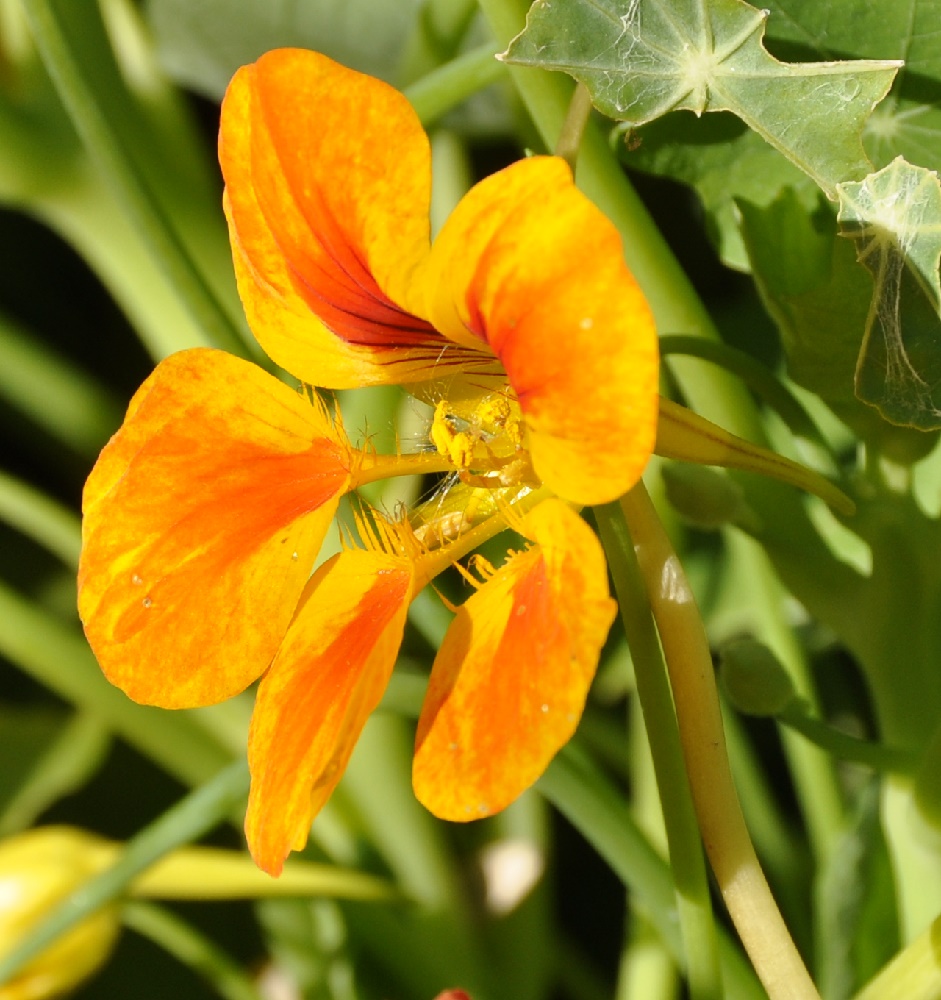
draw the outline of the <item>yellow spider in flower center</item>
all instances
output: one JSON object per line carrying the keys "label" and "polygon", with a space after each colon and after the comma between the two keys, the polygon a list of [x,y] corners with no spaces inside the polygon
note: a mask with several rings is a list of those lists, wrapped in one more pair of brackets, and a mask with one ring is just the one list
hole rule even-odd
{"label": "yellow spider in flower center", "polygon": [[[528,455],[524,446],[521,417],[518,406],[503,394],[493,394],[471,402],[442,400],[437,403],[430,431],[430,439],[438,451],[455,465],[462,481],[469,485],[497,488],[521,484],[533,478]],[[471,474],[471,468],[482,470],[482,474]]]}

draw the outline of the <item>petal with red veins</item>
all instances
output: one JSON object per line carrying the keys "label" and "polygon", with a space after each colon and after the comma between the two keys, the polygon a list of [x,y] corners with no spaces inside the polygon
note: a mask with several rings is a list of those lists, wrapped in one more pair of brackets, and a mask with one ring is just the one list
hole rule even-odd
{"label": "petal with red veins", "polygon": [[431,167],[428,139],[407,99],[383,82],[346,68],[315,52],[281,48],[242,68],[232,80],[223,103],[219,150],[226,187],[225,204],[239,289],[253,332],[274,361],[309,383],[335,388],[426,379],[449,343],[407,307],[415,270],[429,254]]}

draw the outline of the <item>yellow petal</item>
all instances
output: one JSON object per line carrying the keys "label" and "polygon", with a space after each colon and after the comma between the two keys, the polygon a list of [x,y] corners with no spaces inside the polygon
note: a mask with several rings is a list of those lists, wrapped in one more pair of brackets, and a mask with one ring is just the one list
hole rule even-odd
{"label": "yellow petal", "polygon": [[284,643],[259,688],[249,739],[249,760],[252,782],[245,828],[251,853],[260,867],[277,876],[289,851],[305,846],[311,822],[340,779],[367,718],[382,697],[401,642],[412,585],[412,569],[409,560],[379,552],[349,551],[334,557],[313,576]]}
{"label": "yellow petal", "polygon": [[211,349],[177,353],[161,363],[132,400],[124,425],[105,448],[87,482],[83,498],[83,545],[79,575],[79,610],[89,640],[107,677],[135,700],[172,708],[213,703],[242,690],[267,668],[285,632],[339,498],[350,483],[350,448],[339,437],[323,409],[250,363]]}
{"label": "yellow petal", "polygon": [[417,731],[413,778],[417,798],[438,817],[459,821],[487,816],[507,806],[540,776],[556,752],[571,736],[580,718],[601,648],[614,617],[615,604],[609,595],[605,562],[599,542],[587,525],[560,500],[547,500],[524,518],[521,531],[537,545],[513,557],[460,608],[437,655]]}
{"label": "yellow petal", "polygon": [[519,162],[477,184],[459,204],[434,243],[431,259],[422,274],[430,320],[446,336],[470,347],[489,348],[502,363],[525,419],[534,468],[542,481],[562,497],[581,504],[605,503],[621,495],[637,481],[653,449],[657,417],[658,350],[651,310],[622,259],[620,238],[612,224],[574,185],[567,165],[556,157],[538,157]]}
{"label": "yellow petal", "polygon": [[423,320],[402,309],[414,269],[429,253],[430,155],[427,137],[406,98],[383,82],[343,67],[319,54],[296,49],[279,49],[238,71],[223,102],[220,136],[220,159],[226,183],[225,203],[240,294],[253,332],[274,361],[311,384],[335,388],[423,379],[446,342]]}

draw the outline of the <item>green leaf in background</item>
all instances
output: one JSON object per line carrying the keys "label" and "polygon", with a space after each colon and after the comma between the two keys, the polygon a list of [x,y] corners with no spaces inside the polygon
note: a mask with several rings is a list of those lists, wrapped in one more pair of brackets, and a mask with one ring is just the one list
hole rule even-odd
{"label": "green leaf in background", "polygon": [[861,409],[854,395],[854,374],[871,293],[871,283],[857,263],[852,244],[838,238],[835,220],[824,204],[813,214],[808,213],[797,192],[787,187],[767,206],[744,200],[735,202],[741,219],[741,231],[753,275],[767,310],[778,326],[788,363],[788,374],[802,387],[820,395],[838,414],[852,423],[850,411]]}
{"label": "green leaf in background", "polygon": [[866,175],[872,168],[862,146],[862,130],[873,108],[888,93],[898,65],[888,61],[825,62],[786,64],[777,61],[762,47],[766,13],[738,0],[684,0],[680,3],[663,0],[574,0],[566,5],[537,0],[529,15],[526,29],[512,42],[505,57],[509,63],[566,71],[587,85],[598,109],[613,118],[642,125],[672,110],[731,111],[811,177],[832,199],[837,182]]}
{"label": "green leaf in background", "polygon": [[767,208],[787,189],[797,198],[805,214],[812,214],[818,205],[820,192],[816,184],[785,157],[730,113],[719,113],[699,118],[685,112],[666,116],[630,134],[622,147],[621,157],[626,166],[687,184],[695,188],[704,209],[707,229],[724,264],[737,270],[748,271],[751,265],[742,237],[737,201],[741,200],[758,207]]}
{"label": "green leaf in background", "polygon": [[847,2],[822,4],[817,0],[771,0],[768,40],[776,53],[786,59],[826,58],[886,58],[905,61],[887,98],[878,106],[867,123],[863,136],[864,145],[876,167],[883,167],[899,154],[914,163],[934,169],[941,169],[941,34],[936,29],[941,12],[939,0],[894,0],[890,3],[867,4]]}
{"label": "green leaf in background", "polygon": [[894,423],[930,430],[941,428],[941,286],[938,273],[941,260],[941,184],[935,172],[908,164],[901,158],[861,182],[840,185],[840,218],[845,234],[854,237],[858,258],[871,273],[874,284],[856,376],[856,391],[860,399],[876,407],[883,416]]}
{"label": "green leaf in background", "polygon": [[147,11],[162,66],[173,79],[210,97],[220,98],[232,76],[240,66],[254,61],[265,51],[286,45],[313,48],[348,66],[389,80],[395,77],[404,48],[422,2],[418,0],[313,0],[301,4],[291,0],[184,0],[148,0]]}

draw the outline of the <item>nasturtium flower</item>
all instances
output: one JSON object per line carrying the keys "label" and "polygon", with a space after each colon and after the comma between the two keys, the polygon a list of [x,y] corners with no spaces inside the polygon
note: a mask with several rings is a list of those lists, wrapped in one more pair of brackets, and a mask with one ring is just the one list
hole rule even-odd
{"label": "nasturtium flower", "polygon": [[[417,731],[413,785],[420,800],[443,819],[469,820],[501,810],[536,780],[576,727],[614,611],[601,544],[573,507],[613,500],[635,485],[655,444],[658,410],[656,337],[649,308],[624,262],[614,226],[575,188],[568,165],[554,156],[525,159],[480,182],[462,199],[433,242],[430,236],[431,159],[428,140],[407,100],[391,87],[310,52],[279,49],[236,73],[223,102],[220,151],[236,277],[251,328],[270,357],[306,385],[332,389],[396,383],[435,405],[428,452],[387,457],[352,447],[339,424],[313,393],[298,393],[249,363],[209,350],[183,352],[162,362],[132,400],[125,423],[102,454],[86,485],[79,611],[106,675],[136,700],[174,708],[218,702],[260,679],[249,739],[252,784],[245,827],[258,865],[277,874],[290,850],[304,846],[312,820],[339,780],[367,717],[379,702],[396,659],[410,602],[438,573],[507,525],[526,540],[499,568],[476,559],[475,592],[458,611],[435,661]],[[357,519],[362,548],[349,547],[310,573],[341,496],[372,480],[408,472],[450,470],[462,481],[441,501],[394,522],[367,510]]]}

